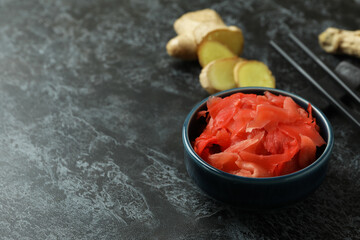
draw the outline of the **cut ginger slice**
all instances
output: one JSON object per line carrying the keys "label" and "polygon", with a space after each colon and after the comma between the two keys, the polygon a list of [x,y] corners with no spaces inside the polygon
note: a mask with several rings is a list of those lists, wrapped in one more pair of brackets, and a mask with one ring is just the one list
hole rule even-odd
{"label": "cut ginger slice", "polygon": [[238,63],[234,68],[234,76],[237,87],[246,87],[253,86],[264,87],[275,88],[275,79],[272,74],[268,67],[263,63],[259,61],[253,60],[243,61]]}
{"label": "cut ginger slice", "polygon": [[236,84],[234,80],[233,70],[235,65],[243,59],[236,57],[231,58],[218,59],[211,62],[204,68],[202,70],[199,77],[201,86],[209,93],[211,94],[236,87]]}
{"label": "cut ginger slice", "polygon": [[230,49],[221,43],[216,41],[204,41],[199,45],[197,53],[200,65],[204,67],[209,63],[215,60],[220,59],[234,57],[236,56]]}
{"label": "cut ginger slice", "polygon": [[222,28],[211,31],[204,37],[202,41],[214,41],[219,42],[226,46],[232,52],[236,55],[239,56],[242,52],[244,44],[244,40],[242,32],[238,27],[234,26],[230,26],[227,28]]}

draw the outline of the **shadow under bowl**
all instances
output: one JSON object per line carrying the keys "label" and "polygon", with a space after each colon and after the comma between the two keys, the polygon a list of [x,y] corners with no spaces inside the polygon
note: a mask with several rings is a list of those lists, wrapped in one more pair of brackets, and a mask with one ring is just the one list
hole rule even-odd
{"label": "shadow under bowl", "polygon": [[[204,118],[196,118],[199,111],[206,110],[206,98],[195,106],[190,112],[186,118],[182,130],[182,137],[184,148],[184,159],[187,172],[198,187],[211,197],[217,200],[235,205],[243,209],[249,210],[270,209],[282,207],[295,203],[305,198],[317,189],[325,177],[334,142],[334,137],[331,125],[329,121],[326,117],[317,107],[312,105],[313,112],[313,116],[320,128],[320,134],[326,142],[326,145],[317,149],[317,159],[310,165],[296,172],[282,176],[262,178],[253,178],[238,176],[224,172],[212,166],[199,157],[194,150],[191,143],[199,136],[206,125]],[[225,97],[238,92],[263,95],[266,90],[277,95],[289,96],[300,106],[307,110],[308,101],[294,94],[281,90],[269,88],[253,87],[246,88],[238,88],[225,91],[215,94],[212,96]]]}

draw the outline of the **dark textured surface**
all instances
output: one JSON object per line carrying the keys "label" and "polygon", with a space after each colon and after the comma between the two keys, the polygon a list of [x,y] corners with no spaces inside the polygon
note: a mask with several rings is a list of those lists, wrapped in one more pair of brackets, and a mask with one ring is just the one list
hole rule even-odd
{"label": "dark textured surface", "polygon": [[302,52],[287,40],[286,32],[291,30],[298,36],[325,62],[333,69],[341,60],[348,60],[359,67],[359,59],[327,55],[317,46],[317,35],[328,26],[355,29],[360,26],[360,0],[350,1],[208,1],[40,1],[30,0],[24,1],[0,0],[0,228],[1,238],[12,239],[272,239],[360,239],[360,177],[359,130],[337,111],[331,108],[326,111],[333,125],[335,136],[335,147],[326,179],[317,191],[304,201],[284,209],[262,213],[248,213],[210,199],[191,182],[184,167],[181,134],[182,123],[193,105],[207,96],[198,83],[199,65],[195,62],[184,62],[168,57],[165,50],[166,43],[174,34],[171,23],[184,12],[210,7],[218,11],[226,23],[242,28],[245,38],[244,58],[260,59],[268,64],[277,79],[277,87],[304,96],[316,105],[326,105],[326,101],[283,59],[268,44],[269,39],[276,39],[299,62],[333,93],[340,91],[335,83]]}

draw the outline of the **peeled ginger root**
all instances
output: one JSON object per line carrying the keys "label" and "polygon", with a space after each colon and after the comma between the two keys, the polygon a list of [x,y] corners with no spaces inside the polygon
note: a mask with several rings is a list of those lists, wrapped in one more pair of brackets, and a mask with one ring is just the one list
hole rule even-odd
{"label": "peeled ginger root", "polygon": [[208,41],[204,41],[199,45],[197,55],[198,53],[199,62],[202,67],[205,67],[206,65],[214,60],[219,59],[232,57],[236,57],[237,56],[224,45],[219,42],[210,40]]}
{"label": "peeled ginger root", "polygon": [[237,57],[232,58],[218,59],[213,61],[204,67],[201,72],[199,77],[201,86],[210,94],[229,89],[237,87],[234,79],[234,74],[233,76],[234,67],[236,64],[242,61],[242,59]]}
{"label": "peeled ginger root", "polygon": [[349,31],[341,29],[333,28],[327,28],[324,32],[320,34],[318,38],[320,46],[328,53],[339,54],[346,54],[354,56],[360,58],[360,30],[354,31]]}
{"label": "peeled ginger root", "polygon": [[272,74],[268,67],[263,63],[259,61],[253,60],[246,60],[241,58],[235,57],[230,58],[218,59],[211,62],[203,68],[201,72],[199,77],[201,86],[210,94],[229,89],[237,87],[245,87],[254,86],[275,88],[275,79]]}
{"label": "peeled ginger root", "polygon": [[167,44],[166,48],[169,55],[175,57],[186,60],[197,60],[197,54],[198,46],[202,43],[204,39],[218,41],[226,46],[237,55],[241,53],[244,41],[242,33],[240,29],[234,26],[227,27],[217,12],[210,9],[201,10],[187,13],[176,20],[174,24],[174,30],[178,35],[170,40]]}
{"label": "peeled ginger root", "polygon": [[268,67],[263,63],[259,61],[253,60],[245,61],[240,62],[235,66],[233,70],[235,83],[239,87],[246,87],[253,86],[264,87],[275,88],[275,79],[272,74]]}

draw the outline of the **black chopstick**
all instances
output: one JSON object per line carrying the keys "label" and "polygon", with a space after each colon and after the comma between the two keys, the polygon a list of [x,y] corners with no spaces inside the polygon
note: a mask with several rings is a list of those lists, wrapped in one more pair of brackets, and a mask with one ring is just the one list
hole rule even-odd
{"label": "black chopstick", "polygon": [[341,85],[341,87],[345,90],[359,103],[360,103],[360,97],[347,86],[332,70],[327,67],[325,63],[324,63],[308,48],[297,38],[294,34],[290,33],[289,36],[291,39],[292,40],[304,51],[317,63],[334,79],[337,83]]}
{"label": "black chopstick", "polygon": [[270,41],[271,46],[279,53],[295,68],[312,84],[321,92],[337,107],[350,119],[359,127],[360,127],[360,122],[347,111],[339,102],[335,99],[322,87],[299,65],[286,53],[273,41]]}

